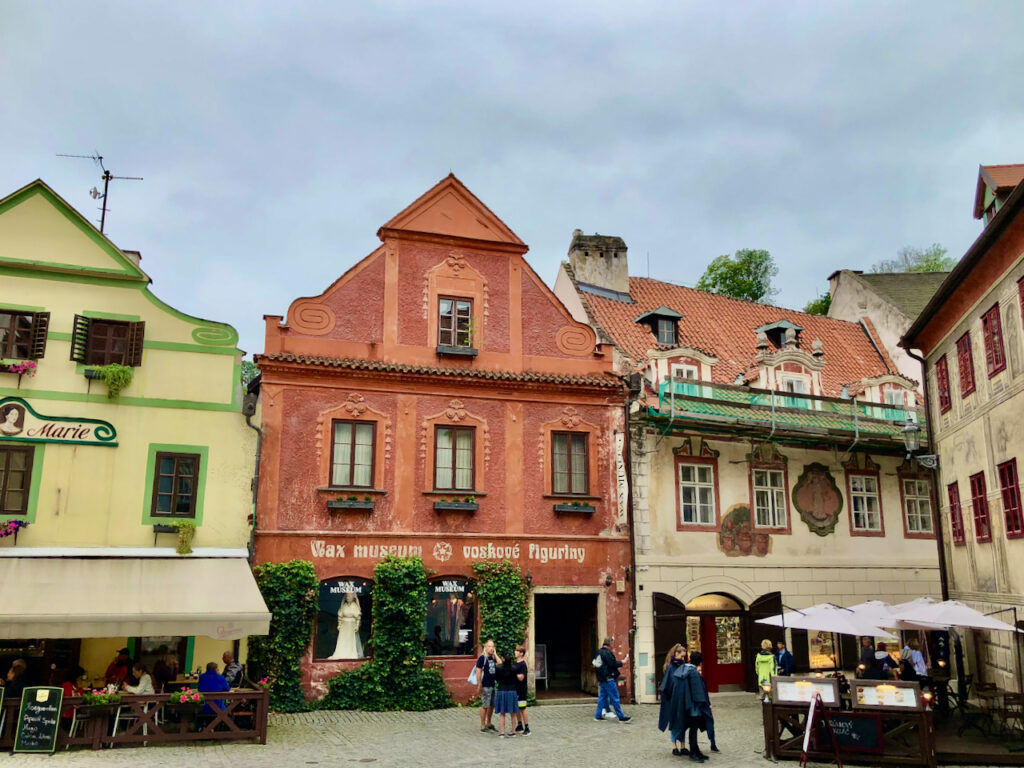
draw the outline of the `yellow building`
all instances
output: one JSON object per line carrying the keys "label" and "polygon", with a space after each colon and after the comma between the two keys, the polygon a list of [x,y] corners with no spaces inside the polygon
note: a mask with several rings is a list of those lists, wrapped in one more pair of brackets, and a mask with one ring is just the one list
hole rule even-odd
{"label": "yellow building", "polygon": [[[257,432],[245,422],[237,332],[229,325],[184,315],[153,295],[138,253],[121,250],[40,180],[0,200],[0,536],[0,631],[0,665],[5,673],[12,658],[27,658],[31,678],[41,683],[77,662],[92,678],[100,677],[121,646],[151,666],[162,646],[177,654],[183,671],[217,659],[240,637],[266,633],[269,617],[247,564]],[[195,524],[192,555],[175,553],[180,522]]]}

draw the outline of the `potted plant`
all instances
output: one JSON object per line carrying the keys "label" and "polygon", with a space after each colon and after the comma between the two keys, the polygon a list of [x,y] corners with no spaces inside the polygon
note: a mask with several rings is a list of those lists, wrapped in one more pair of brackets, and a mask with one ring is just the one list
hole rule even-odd
{"label": "potted plant", "polygon": [[17,534],[20,529],[29,525],[28,522],[20,520],[9,520],[3,523],[0,523],[0,538],[4,538],[13,536],[16,544],[17,541]]}
{"label": "potted plant", "polygon": [[121,695],[117,691],[115,686],[111,685],[105,688],[88,690],[83,692],[82,697],[84,707],[79,711],[81,717],[86,717],[111,713],[120,705]]}
{"label": "potted plant", "polygon": [[474,495],[470,495],[463,497],[455,497],[445,500],[444,499],[434,502],[433,507],[435,512],[448,511],[454,511],[474,513],[478,510],[478,504]]}
{"label": "potted plant", "polygon": [[169,705],[171,709],[180,713],[193,713],[203,706],[205,699],[203,694],[188,687],[186,687],[178,691],[170,693]]}
{"label": "potted plant", "polygon": [[343,509],[371,511],[375,508],[375,503],[369,495],[366,495],[363,500],[359,500],[356,495],[350,495],[346,497],[338,497],[327,502],[327,509]]}
{"label": "potted plant", "polygon": [[37,369],[37,363],[33,360],[7,360],[0,363],[0,372],[12,373],[20,376],[25,375],[34,376]]}
{"label": "potted plant", "polygon": [[570,513],[577,512],[587,514],[593,514],[595,510],[594,505],[578,500],[572,500],[554,504],[554,511],[556,514],[561,513]]}
{"label": "potted plant", "polygon": [[84,371],[87,379],[100,379],[107,387],[109,399],[116,399],[124,388],[129,386],[133,379],[133,371],[131,367],[118,364],[107,365],[89,368]]}
{"label": "potted plant", "polygon": [[187,555],[192,553],[191,544],[196,531],[196,524],[190,521],[177,521],[174,525],[177,530],[178,538],[176,549],[177,554],[182,555]]}

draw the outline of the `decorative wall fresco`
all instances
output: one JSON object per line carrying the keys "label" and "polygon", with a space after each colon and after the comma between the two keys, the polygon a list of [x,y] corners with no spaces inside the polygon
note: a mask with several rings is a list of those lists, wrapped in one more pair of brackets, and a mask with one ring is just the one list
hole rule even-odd
{"label": "decorative wall fresco", "polygon": [[812,532],[820,536],[825,536],[834,532],[843,504],[843,496],[827,466],[819,463],[812,463],[805,466],[793,489],[793,503],[800,514],[801,518]]}
{"label": "decorative wall fresco", "polygon": [[718,540],[720,550],[728,556],[753,556],[762,557],[767,555],[771,550],[771,536],[767,533],[754,530],[752,516],[748,505],[736,505],[731,507],[723,518]]}

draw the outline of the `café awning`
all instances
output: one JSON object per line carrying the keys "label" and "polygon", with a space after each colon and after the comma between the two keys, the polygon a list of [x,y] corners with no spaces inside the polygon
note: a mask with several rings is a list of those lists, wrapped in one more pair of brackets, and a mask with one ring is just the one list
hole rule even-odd
{"label": "caf\u00e9 awning", "polygon": [[175,635],[200,635],[224,640],[269,633],[270,615],[245,557],[198,557],[194,556],[132,557],[14,556],[0,557],[0,639],[33,638],[137,637]]}

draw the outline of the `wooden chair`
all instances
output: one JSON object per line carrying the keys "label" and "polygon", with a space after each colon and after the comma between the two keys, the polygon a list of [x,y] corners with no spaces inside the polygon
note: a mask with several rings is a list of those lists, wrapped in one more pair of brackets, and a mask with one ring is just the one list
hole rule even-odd
{"label": "wooden chair", "polygon": [[1005,693],[1003,697],[1003,707],[999,709],[998,713],[1000,718],[1002,727],[1006,732],[1018,734],[1024,733],[1024,695],[1017,693]]}

